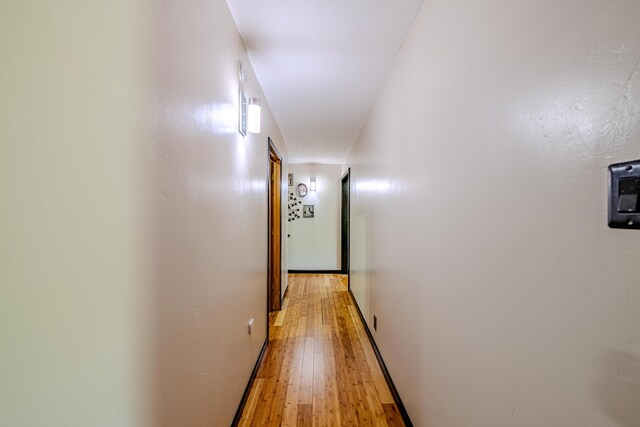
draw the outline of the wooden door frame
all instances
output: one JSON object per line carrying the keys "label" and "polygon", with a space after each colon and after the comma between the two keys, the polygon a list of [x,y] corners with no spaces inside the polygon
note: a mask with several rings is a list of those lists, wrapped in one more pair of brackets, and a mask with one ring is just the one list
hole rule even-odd
{"label": "wooden door frame", "polygon": [[[350,280],[350,259],[351,261],[350,252],[350,212],[351,202],[350,204],[351,189],[350,168],[347,168],[347,170],[343,175],[341,179],[341,226],[341,274],[348,274],[348,289],[350,290],[351,281]],[[343,205],[342,207],[343,193],[343,185],[346,180],[348,184],[347,205],[347,226],[346,245],[342,238],[342,233],[343,221],[344,221],[342,213]],[[347,257],[346,264],[346,273],[343,268],[344,261],[343,263],[342,255],[344,251],[344,246],[346,246],[346,253]]]}
{"label": "wooden door frame", "polygon": [[[282,157],[277,148],[269,136],[267,153],[268,165],[268,189],[267,193],[268,203],[268,219],[267,250],[268,254],[267,285],[267,334],[268,332],[268,318],[270,313],[281,309],[282,297],[282,233],[282,192]],[[272,260],[272,228],[274,209],[272,202],[273,197],[277,197],[280,202],[280,208],[277,214],[278,218],[277,221],[280,236],[276,237],[279,241],[279,255],[276,260]],[[272,179],[272,164],[278,164],[280,171],[279,184],[277,188],[273,188],[271,183]],[[277,289],[273,289],[273,280],[275,274],[278,278]],[[274,291],[277,291],[277,300],[274,295]],[[273,194],[274,190],[277,194]],[[277,265],[272,264],[277,263]]]}

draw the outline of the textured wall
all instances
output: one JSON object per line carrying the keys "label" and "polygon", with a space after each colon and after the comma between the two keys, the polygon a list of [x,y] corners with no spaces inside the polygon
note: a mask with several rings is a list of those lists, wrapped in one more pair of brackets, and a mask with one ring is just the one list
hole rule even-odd
{"label": "textured wall", "polygon": [[435,427],[496,426],[630,427],[640,425],[640,285],[637,272],[640,233],[607,228],[607,165],[640,157],[640,4],[636,1],[508,1],[435,0],[425,2],[349,158],[352,169],[352,288],[370,324],[375,313],[379,330],[373,334],[415,425]]}

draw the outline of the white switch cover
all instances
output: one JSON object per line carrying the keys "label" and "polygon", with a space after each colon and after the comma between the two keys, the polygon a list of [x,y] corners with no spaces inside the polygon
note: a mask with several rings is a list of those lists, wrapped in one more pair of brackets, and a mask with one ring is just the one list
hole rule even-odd
{"label": "white switch cover", "polygon": [[253,324],[254,322],[254,318],[251,318],[248,322],[248,334],[251,335],[252,331]]}

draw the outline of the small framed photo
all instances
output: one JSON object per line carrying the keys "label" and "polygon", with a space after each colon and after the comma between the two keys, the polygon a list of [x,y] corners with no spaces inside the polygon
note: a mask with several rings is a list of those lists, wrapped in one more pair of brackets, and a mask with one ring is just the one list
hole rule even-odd
{"label": "small framed photo", "polygon": [[293,186],[293,173],[289,173],[288,176],[288,186],[291,187]]}
{"label": "small framed photo", "polygon": [[314,205],[303,205],[303,218],[314,218]]}

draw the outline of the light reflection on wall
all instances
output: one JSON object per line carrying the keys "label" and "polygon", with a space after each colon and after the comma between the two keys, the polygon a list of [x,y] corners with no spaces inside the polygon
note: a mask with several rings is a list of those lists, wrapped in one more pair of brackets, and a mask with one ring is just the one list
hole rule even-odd
{"label": "light reflection on wall", "polygon": [[266,194],[267,188],[267,183],[266,179],[253,179],[251,182],[251,190],[256,193],[261,194]]}
{"label": "light reflection on wall", "polygon": [[206,198],[210,199],[229,192],[231,190],[238,197],[243,197],[257,194],[266,198],[267,190],[267,183],[266,179],[245,177],[241,177],[236,180],[228,181],[214,178],[204,181],[199,180],[194,177],[189,177],[188,186],[189,195],[196,198]]}
{"label": "light reflection on wall", "polygon": [[217,135],[226,135],[235,133],[237,131],[238,117],[238,111],[236,105],[228,103],[220,103],[216,104],[204,105],[194,111],[194,121],[199,125],[201,129],[205,129],[212,134]]}
{"label": "light reflection on wall", "polygon": [[241,195],[252,194],[258,194],[266,196],[267,192],[267,183],[266,179],[244,179],[235,183],[235,191],[239,197]]}
{"label": "light reflection on wall", "polygon": [[356,192],[371,193],[386,193],[391,190],[392,186],[391,182],[387,180],[362,180],[355,183],[355,188]]}
{"label": "light reflection on wall", "polygon": [[247,171],[247,145],[249,142],[249,137],[244,137],[238,132],[236,132],[235,156],[235,164],[238,169],[237,170],[244,175]]}

